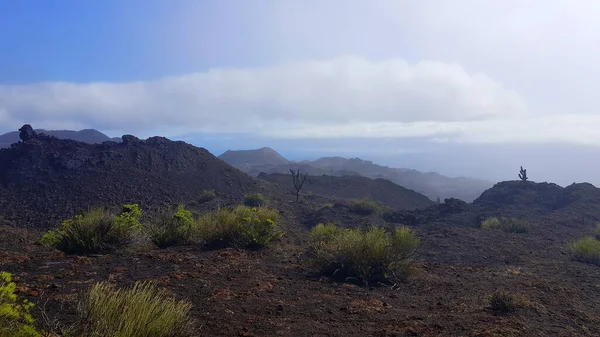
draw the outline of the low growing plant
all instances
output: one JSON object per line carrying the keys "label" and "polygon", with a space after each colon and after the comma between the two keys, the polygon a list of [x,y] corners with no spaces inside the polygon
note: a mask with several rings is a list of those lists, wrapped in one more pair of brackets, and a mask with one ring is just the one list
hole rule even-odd
{"label": "low growing plant", "polygon": [[200,194],[199,201],[200,203],[204,203],[212,200],[216,198],[217,196],[216,192],[213,190],[204,190],[201,195]]}
{"label": "low growing plant", "polygon": [[260,193],[252,193],[254,194],[249,194],[244,197],[244,205],[250,207],[259,207],[265,205],[267,201],[265,197]]}
{"label": "low growing plant", "polygon": [[314,264],[323,274],[347,280],[356,280],[366,284],[380,282],[396,282],[401,281],[408,277],[411,271],[412,256],[420,245],[420,241],[408,227],[400,227],[388,232],[382,227],[372,227],[366,230],[352,229],[341,229],[331,224],[320,224],[311,229],[311,244],[312,260]]}
{"label": "low growing plant", "polygon": [[15,293],[16,287],[16,283],[12,281],[12,275],[7,272],[0,272],[0,337],[35,337],[40,336],[33,324],[34,322],[29,310],[35,305],[27,300],[20,301]]}
{"label": "low growing plant", "polygon": [[380,210],[380,206],[376,202],[368,200],[360,200],[356,201],[353,201],[350,205],[350,211],[356,214],[363,215],[370,215],[378,213]]}
{"label": "low growing plant", "polygon": [[145,230],[153,243],[160,248],[162,248],[182,244],[191,241],[192,232],[194,224],[194,220],[192,212],[186,209],[183,205],[179,205],[175,211],[165,212],[161,213],[149,221],[145,226]]}
{"label": "low growing plant", "polygon": [[489,308],[496,314],[502,315],[514,312],[516,308],[515,298],[512,294],[506,293],[508,292],[497,291],[488,296]]}
{"label": "low growing plant", "polygon": [[232,209],[224,208],[205,215],[199,218],[196,222],[195,228],[198,237],[210,247],[226,247],[231,246],[239,248],[257,249],[265,247],[282,234],[276,225],[278,215],[276,210],[265,207],[253,208],[245,206],[238,206]]}
{"label": "low growing plant", "polygon": [[524,233],[528,232],[528,225],[525,221],[520,219],[505,218],[501,218],[491,217],[493,218],[488,218],[482,222],[481,227],[483,229],[498,229],[506,232],[519,233]]}
{"label": "low growing plant", "polygon": [[591,236],[589,236],[573,242],[569,244],[569,249],[573,254],[575,259],[581,262],[591,264],[600,265],[600,241],[595,238]]}
{"label": "low growing plant", "polygon": [[48,245],[63,251],[69,254],[81,253],[83,254],[96,253],[123,246],[131,242],[132,234],[136,231],[141,230],[142,227],[138,220],[142,213],[137,204],[129,204],[123,206],[122,212],[115,216],[111,214],[106,210],[101,208],[93,209],[81,215],[77,215],[70,219],[63,221],[59,228],[50,231],[43,235],[40,241],[43,244]]}
{"label": "low growing plant", "polygon": [[115,287],[105,282],[98,283],[92,286],[84,297],[79,307],[79,314],[85,323],[84,336],[123,337],[174,337],[191,336],[191,319],[189,313],[191,306],[190,302],[183,300],[178,300],[162,291],[153,283],[146,281],[142,282],[138,281],[130,288],[115,289]]}

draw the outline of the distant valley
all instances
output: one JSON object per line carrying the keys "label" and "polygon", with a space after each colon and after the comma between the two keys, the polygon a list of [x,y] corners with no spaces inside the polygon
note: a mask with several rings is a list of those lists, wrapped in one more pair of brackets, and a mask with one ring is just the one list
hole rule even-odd
{"label": "distant valley", "polygon": [[233,166],[253,176],[257,176],[261,173],[288,173],[290,169],[299,169],[303,172],[316,176],[321,175],[344,176],[352,175],[368,177],[374,179],[380,178],[389,180],[399,185],[420,193],[435,201],[438,197],[442,201],[446,198],[457,198],[469,202],[480,196],[483,191],[492,187],[494,183],[490,181],[461,177],[452,178],[433,172],[421,172],[416,170],[404,168],[394,168],[375,164],[369,161],[358,158],[326,157],[311,161],[289,161],[271,148],[265,147],[254,150],[228,150],[218,157]]}

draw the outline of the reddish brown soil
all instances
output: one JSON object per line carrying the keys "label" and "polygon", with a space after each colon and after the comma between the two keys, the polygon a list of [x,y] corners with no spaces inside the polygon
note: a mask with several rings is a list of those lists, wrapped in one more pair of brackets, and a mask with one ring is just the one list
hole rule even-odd
{"label": "reddish brown soil", "polygon": [[[287,204],[278,204],[285,214],[283,224],[289,234],[280,242],[261,252],[238,251],[230,249],[207,251],[192,246],[137,252],[123,252],[93,257],[65,256],[59,252],[37,245],[39,232],[0,226],[0,269],[15,273],[22,295],[38,304],[35,313],[38,324],[44,325],[39,309],[43,307],[51,318],[56,317],[64,326],[73,322],[78,294],[94,282],[109,280],[125,286],[136,280],[153,279],[180,298],[188,298],[193,304],[193,317],[197,320],[197,336],[600,336],[600,268],[572,261],[564,248],[564,243],[586,233],[585,229],[569,228],[546,219],[543,223],[533,223],[533,229],[525,235],[452,226],[442,227],[436,225],[414,227],[423,241],[418,257],[418,273],[396,289],[385,286],[366,287],[333,282],[317,275],[307,266],[305,237],[307,232],[296,217],[307,210]],[[486,296],[498,289],[515,293],[522,305],[515,314],[497,317],[487,309]]]}

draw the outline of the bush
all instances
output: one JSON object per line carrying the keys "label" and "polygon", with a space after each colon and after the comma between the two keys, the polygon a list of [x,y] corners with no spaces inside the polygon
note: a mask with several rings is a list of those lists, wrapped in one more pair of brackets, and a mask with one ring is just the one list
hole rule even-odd
{"label": "bush", "polygon": [[239,248],[258,249],[268,245],[281,234],[276,225],[278,215],[276,211],[267,207],[253,208],[245,206],[239,206],[233,209],[220,209],[216,211],[200,217],[196,223],[195,229],[198,237],[210,247],[226,247],[231,246]]}
{"label": "bush", "polygon": [[363,215],[370,215],[378,213],[380,209],[379,205],[376,202],[368,200],[358,200],[360,201],[355,201],[350,204],[350,211],[356,214]]}
{"label": "bush", "polygon": [[85,296],[79,307],[79,314],[86,324],[85,336],[127,337],[165,336],[191,336],[191,320],[189,314],[192,305],[187,301],[177,300],[161,291],[151,282],[141,282],[137,281],[131,289],[116,289],[110,284],[103,282],[93,285]]}
{"label": "bush", "polygon": [[200,203],[204,203],[212,200],[216,198],[217,196],[216,192],[213,190],[204,190],[201,195],[200,194],[199,201]]}
{"label": "bush", "polygon": [[66,220],[56,229],[50,231],[43,235],[40,241],[43,244],[48,245],[63,251],[69,254],[80,253],[85,254],[96,253],[123,246],[131,242],[132,234],[136,231],[142,228],[138,220],[142,213],[137,204],[124,205],[120,215],[114,216],[104,209],[99,208],[93,209],[82,215],[78,215],[71,219]]}
{"label": "bush", "polygon": [[253,193],[255,194],[250,194],[245,196],[243,202],[245,206],[252,207],[259,207],[265,205],[267,200],[266,199],[261,193]]}
{"label": "bush", "polygon": [[5,272],[0,272],[0,337],[27,337],[40,336],[33,325],[34,321],[29,311],[34,305],[26,300],[20,301],[15,293],[16,285],[12,280],[12,274]]}
{"label": "bush", "polygon": [[194,219],[192,214],[189,210],[185,209],[183,205],[179,205],[174,212],[164,212],[149,221],[145,228],[152,242],[157,246],[161,248],[182,244],[190,241],[194,224]]}
{"label": "bush", "polygon": [[528,224],[524,220],[507,218],[499,218],[493,217],[487,219],[482,222],[481,227],[483,229],[498,229],[506,232],[521,233],[526,233],[528,230]]}
{"label": "bush", "polygon": [[592,264],[600,265],[600,241],[591,236],[589,236],[576,241],[569,244],[569,247],[574,256],[575,259],[581,262]]}
{"label": "bush", "polygon": [[408,227],[400,227],[388,233],[384,228],[372,227],[364,232],[358,229],[340,229],[331,224],[319,224],[311,230],[311,247],[313,263],[323,274],[347,280],[354,279],[366,284],[377,282],[396,282],[404,280],[410,273],[411,258],[420,245],[420,241]]}
{"label": "bush", "polygon": [[497,314],[507,314],[515,311],[516,305],[514,296],[506,292],[502,292],[498,291],[488,296],[489,306],[492,311]]}

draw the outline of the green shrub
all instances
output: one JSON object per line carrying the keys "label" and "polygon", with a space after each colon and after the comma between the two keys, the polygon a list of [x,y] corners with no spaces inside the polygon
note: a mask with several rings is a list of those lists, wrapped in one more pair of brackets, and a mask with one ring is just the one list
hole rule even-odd
{"label": "green shrub", "polygon": [[132,234],[142,228],[138,220],[142,213],[138,205],[124,205],[121,213],[116,216],[111,215],[107,210],[99,208],[93,209],[81,215],[76,215],[74,218],[66,220],[56,229],[50,231],[43,235],[40,241],[43,244],[51,246],[70,254],[77,253],[87,254],[100,252],[123,246],[131,242]]}
{"label": "green shrub", "polygon": [[86,325],[85,336],[126,337],[141,337],[154,336],[158,337],[191,336],[191,320],[189,314],[192,305],[187,301],[177,300],[160,290],[151,282],[137,282],[129,289],[116,289],[110,284],[103,282],[93,285],[84,297],[79,307],[79,313]]}
{"label": "green shrub", "polygon": [[599,222],[596,226],[595,233],[596,237],[600,237],[600,224]]}
{"label": "green shrub", "polygon": [[507,232],[520,233],[524,233],[528,232],[528,225],[525,221],[520,219],[505,218],[501,218],[491,217],[493,218],[488,218],[482,222],[481,227],[483,229],[498,229]]}
{"label": "green shrub", "polygon": [[217,196],[216,192],[213,190],[204,190],[201,195],[200,194],[199,201],[200,203],[204,203],[212,200],[216,198]]}
{"label": "green shrub", "polygon": [[249,194],[244,197],[244,201],[243,202],[245,206],[252,207],[259,207],[265,205],[267,200],[266,199],[261,193],[256,193],[252,194]]}
{"label": "green shrub", "polygon": [[569,244],[569,247],[574,256],[575,259],[581,262],[592,264],[600,265],[600,242],[595,237],[589,236],[576,241]]}
{"label": "green shrub", "polygon": [[366,284],[380,282],[397,282],[403,280],[410,275],[412,258],[420,244],[420,240],[415,236],[409,227],[400,227],[390,232],[378,227],[372,227],[364,231],[357,229],[340,229],[330,224],[326,225],[318,224],[311,232],[311,244],[312,260],[315,265],[323,274],[347,280],[356,280]]}
{"label": "green shrub", "polygon": [[231,246],[239,248],[258,249],[268,245],[281,234],[276,225],[278,215],[276,210],[264,207],[254,208],[243,206],[238,206],[233,209],[228,209],[224,208],[205,215],[199,218],[195,225],[196,235],[210,247],[224,247]]}
{"label": "green shrub", "polygon": [[29,311],[34,305],[26,300],[20,301],[15,293],[16,285],[12,280],[12,274],[5,272],[0,272],[0,337],[27,337],[40,336],[33,325],[34,321]]}
{"label": "green shrub", "polygon": [[152,242],[157,246],[161,248],[182,244],[190,241],[194,224],[194,219],[191,211],[185,209],[183,205],[179,205],[175,211],[161,213],[146,224],[145,229]]}
{"label": "green shrub", "polygon": [[505,292],[498,291],[488,296],[489,308],[496,314],[501,314],[501,315],[510,313],[514,312],[516,307],[514,295]]}
{"label": "green shrub", "polygon": [[360,200],[356,201],[353,201],[350,205],[350,211],[356,214],[363,215],[370,215],[378,213],[380,209],[380,206],[376,202],[368,200]]}

